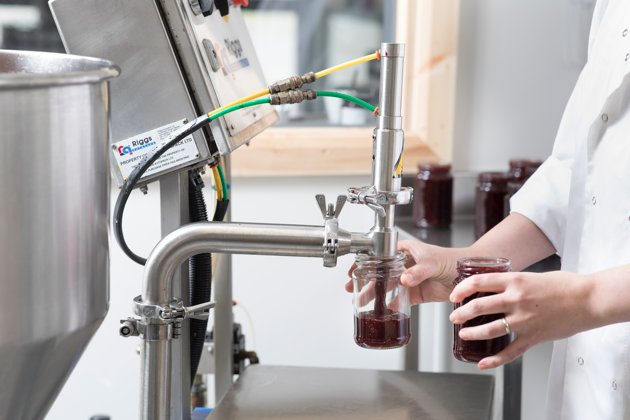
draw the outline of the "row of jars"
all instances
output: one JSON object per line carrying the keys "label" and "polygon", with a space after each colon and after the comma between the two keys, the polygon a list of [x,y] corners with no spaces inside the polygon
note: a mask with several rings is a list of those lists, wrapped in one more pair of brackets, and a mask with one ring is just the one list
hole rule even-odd
{"label": "row of jars", "polygon": [[[475,237],[479,238],[502,220],[509,212],[509,199],[517,191],[543,162],[536,160],[514,159],[509,161],[509,172],[483,172],[478,175],[475,198]],[[451,172],[451,166],[447,164],[424,163],[419,165],[419,170],[414,182],[413,218],[417,227],[425,227],[448,228],[452,222],[453,204],[453,178]]]}

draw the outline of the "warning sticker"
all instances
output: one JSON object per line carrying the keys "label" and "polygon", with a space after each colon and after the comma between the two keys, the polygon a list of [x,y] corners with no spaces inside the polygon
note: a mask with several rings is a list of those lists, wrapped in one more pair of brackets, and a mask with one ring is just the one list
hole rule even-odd
{"label": "warning sticker", "polygon": [[[112,151],[118,168],[123,178],[126,180],[134,169],[141,162],[145,156],[154,152],[157,146],[179,128],[185,124],[185,120],[181,120],[112,144]],[[142,178],[183,164],[195,160],[199,157],[199,152],[193,137],[190,135],[179,142],[158,159],[145,173]]]}

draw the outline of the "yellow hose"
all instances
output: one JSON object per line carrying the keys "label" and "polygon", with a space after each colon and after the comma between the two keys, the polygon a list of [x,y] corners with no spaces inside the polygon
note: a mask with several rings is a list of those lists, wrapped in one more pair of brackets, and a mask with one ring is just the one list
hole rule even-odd
{"label": "yellow hose", "polygon": [[216,192],[217,194],[217,201],[223,201],[222,185],[221,182],[219,174],[216,166],[212,167],[212,172],[214,180]]}
{"label": "yellow hose", "polygon": [[213,115],[218,113],[230,107],[258,98],[267,94],[269,94],[269,90],[267,88],[256,93],[246,96],[227,104],[216,109],[208,113],[208,117],[212,117]]}
{"label": "yellow hose", "polygon": [[325,76],[337,71],[342,70],[355,65],[371,61],[376,59],[380,56],[377,52],[372,54],[368,55],[340,64],[318,72],[315,75],[318,79]]}

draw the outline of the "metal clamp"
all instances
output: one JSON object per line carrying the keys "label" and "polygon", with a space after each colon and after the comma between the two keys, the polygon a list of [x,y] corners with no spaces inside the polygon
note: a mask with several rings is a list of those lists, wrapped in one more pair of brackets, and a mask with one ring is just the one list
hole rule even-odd
{"label": "metal clamp", "polygon": [[401,205],[408,204],[412,201],[413,195],[413,189],[409,187],[404,187],[399,191],[377,191],[374,186],[368,186],[364,187],[350,187],[348,190],[348,203],[364,204],[376,212],[379,216],[384,217],[385,215],[385,206],[390,205]]}
{"label": "metal clamp", "polygon": [[335,206],[331,203],[326,204],[326,200],[324,194],[317,194],[316,198],[322,214],[324,218],[324,245],[323,262],[325,267],[333,267],[337,265],[338,249],[338,232],[339,230],[338,217],[348,197],[339,194]]}
{"label": "metal clamp", "polygon": [[207,320],[209,316],[209,310],[215,307],[215,302],[208,302],[188,307],[183,306],[183,302],[179,300],[172,303],[167,307],[161,308],[158,314],[160,319],[168,321],[173,320],[193,319],[202,320]]}
{"label": "metal clamp", "polygon": [[119,330],[119,334],[123,337],[139,336],[145,340],[150,341],[155,341],[168,340],[179,337],[179,328],[175,322],[160,322],[162,323],[145,322],[145,320],[133,318],[130,318],[120,321],[122,325]]}

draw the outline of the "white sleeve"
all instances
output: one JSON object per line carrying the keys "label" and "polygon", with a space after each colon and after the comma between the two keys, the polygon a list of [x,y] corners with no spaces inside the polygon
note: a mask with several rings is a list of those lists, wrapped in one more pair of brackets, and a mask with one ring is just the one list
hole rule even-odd
{"label": "white sleeve", "polygon": [[538,226],[552,243],[559,254],[561,254],[564,246],[565,233],[571,175],[571,160],[560,160],[557,156],[551,155],[510,200],[511,212],[516,212],[522,214]]}

